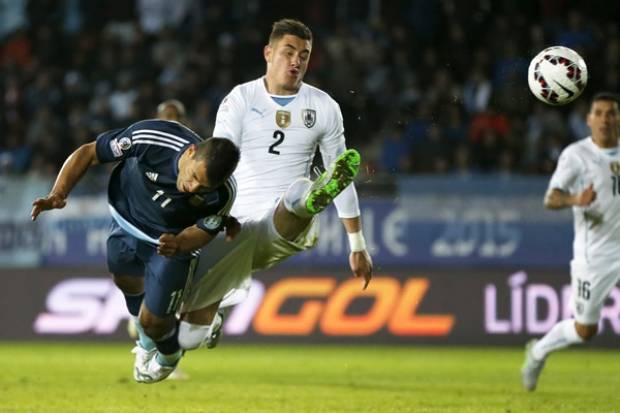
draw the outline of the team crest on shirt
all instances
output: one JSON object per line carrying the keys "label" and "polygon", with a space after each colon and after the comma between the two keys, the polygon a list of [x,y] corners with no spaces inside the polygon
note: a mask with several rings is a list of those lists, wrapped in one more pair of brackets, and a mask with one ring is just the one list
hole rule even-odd
{"label": "team crest on shirt", "polygon": [[282,128],[287,128],[291,123],[291,115],[290,111],[278,110],[275,115],[275,120],[277,125]]}
{"label": "team crest on shirt", "polygon": [[217,215],[213,215],[213,216],[208,217],[203,220],[204,227],[210,230],[217,230],[220,226],[222,222],[222,217]]}
{"label": "team crest on shirt", "polygon": [[112,152],[115,157],[122,157],[124,152],[130,149],[132,145],[131,139],[127,137],[123,137],[119,139],[114,139],[109,142],[110,148]]}
{"label": "team crest on shirt", "polygon": [[615,161],[611,162],[610,162],[609,166],[613,174],[618,175],[620,175],[620,163]]}
{"label": "team crest on shirt", "polygon": [[315,125],[316,119],[316,111],[312,109],[303,109],[302,112],[302,119],[304,124],[307,128],[311,128]]}

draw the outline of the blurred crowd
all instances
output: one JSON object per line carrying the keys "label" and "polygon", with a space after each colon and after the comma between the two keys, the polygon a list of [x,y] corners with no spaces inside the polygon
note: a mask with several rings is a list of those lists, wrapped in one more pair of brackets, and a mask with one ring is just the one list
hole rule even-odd
{"label": "blurred crowd", "polygon": [[[235,84],[259,77],[266,70],[262,52],[273,21],[283,17],[297,17],[311,27],[315,37],[306,82],[328,91],[342,106],[348,145],[361,149],[372,174],[419,173],[551,173],[562,147],[589,134],[585,119],[591,95],[600,90],[620,91],[620,7],[613,2],[552,0],[399,0],[315,0],[307,2],[252,0],[0,0],[0,173],[20,174],[27,173],[54,174],[74,147],[94,139],[102,131],[128,125],[136,120],[153,117],[158,102],[176,97],[188,107],[188,124],[203,136],[210,136],[219,103]],[[563,45],[577,50],[587,62],[591,77],[584,96],[566,107],[556,108],[537,102],[527,87],[527,68],[531,57],[550,45]]]}

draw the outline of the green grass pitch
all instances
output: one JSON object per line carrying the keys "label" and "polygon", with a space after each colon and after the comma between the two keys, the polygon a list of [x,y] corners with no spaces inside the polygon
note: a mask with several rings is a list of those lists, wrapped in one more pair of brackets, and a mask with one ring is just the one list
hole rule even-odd
{"label": "green grass pitch", "polygon": [[151,385],[136,384],[131,377],[132,356],[130,344],[0,343],[0,413],[139,412],[143,413],[226,412],[304,413],[339,412],[445,412],[506,413],[529,412],[620,412],[620,353],[616,351],[575,350],[558,353],[550,358],[537,391],[529,394],[521,389],[519,378],[522,350],[514,348],[486,348],[351,346],[240,346],[225,343],[215,350],[198,350],[186,355],[181,367],[192,377],[186,381],[168,381]]}

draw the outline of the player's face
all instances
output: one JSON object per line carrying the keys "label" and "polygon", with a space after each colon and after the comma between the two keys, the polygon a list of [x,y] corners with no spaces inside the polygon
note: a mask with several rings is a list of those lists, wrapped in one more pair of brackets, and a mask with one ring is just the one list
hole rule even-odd
{"label": "player's face", "polygon": [[212,190],[212,186],[207,178],[205,161],[201,161],[194,159],[194,148],[190,147],[184,155],[183,161],[179,163],[179,171],[177,179],[177,189],[181,192],[191,193],[206,192]]}
{"label": "player's face", "polygon": [[587,117],[587,123],[591,130],[593,139],[599,144],[606,146],[616,146],[620,131],[620,111],[617,103],[611,100],[598,100],[593,102]]}
{"label": "player's face", "polygon": [[276,90],[280,90],[286,92],[296,93],[306,72],[311,52],[311,42],[292,35],[285,35],[273,44],[265,45],[264,55],[267,62],[267,74],[268,80],[276,84],[269,86]]}

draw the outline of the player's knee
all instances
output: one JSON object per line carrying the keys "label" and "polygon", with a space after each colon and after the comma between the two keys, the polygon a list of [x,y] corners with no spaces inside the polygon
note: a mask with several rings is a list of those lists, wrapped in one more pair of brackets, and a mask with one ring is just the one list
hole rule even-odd
{"label": "player's knee", "polygon": [[142,324],[144,332],[148,337],[155,341],[159,340],[167,334],[171,330],[164,325],[159,323],[146,323],[146,325]]}
{"label": "player's knee", "polygon": [[192,324],[182,320],[179,325],[179,334],[178,339],[180,347],[185,350],[192,350],[200,347],[205,341],[207,339],[210,327],[209,325]]}
{"label": "player's knee", "polygon": [[598,326],[595,324],[591,325],[587,325],[576,323],[575,326],[577,332],[581,339],[585,341],[589,341],[593,339],[596,335],[598,331]]}
{"label": "player's knee", "polygon": [[117,275],[113,275],[113,279],[115,284],[119,289],[125,293],[134,294],[140,293],[144,290],[144,286],[143,279],[140,277],[129,276]]}

